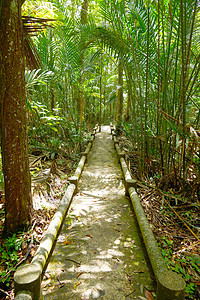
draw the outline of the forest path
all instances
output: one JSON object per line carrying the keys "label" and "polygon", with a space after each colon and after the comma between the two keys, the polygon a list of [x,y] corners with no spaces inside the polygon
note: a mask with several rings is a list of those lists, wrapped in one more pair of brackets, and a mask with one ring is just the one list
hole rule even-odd
{"label": "forest path", "polygon": [[152,274],[140,236],[140,232],[129,201],[125,196],[125,190],[122,181],[122,175],[120,167],[111,137],[109,126],[102,126],[102,132],[97,133],[91,150],[80,180],[78,192],[74,198],[60,234],[54,251],[45,274],[42,284],[44,299],[96,299],[113,300],[144,299],[144,292],[145,288],[154,290],[154,281]]}

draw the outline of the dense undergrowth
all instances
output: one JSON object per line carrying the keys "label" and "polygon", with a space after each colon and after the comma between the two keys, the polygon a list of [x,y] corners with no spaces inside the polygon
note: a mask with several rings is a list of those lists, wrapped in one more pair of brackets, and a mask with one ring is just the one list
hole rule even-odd
{"label": "dense undergrowth", "polygon": [[63,116],[58,108],[52,113],[45,104],[32,102],[29,106],[29,122],[28,126],[29,132],[29,159],[32,182],[33,212],[31,225],[28,231],[19,232],[11,235],[5,235],[4,231],[5,217],[5,205],[4,184],[2,166],[0,163],[0,258],[0,299],[14,299],[13,275],[16,268],[20,265],[31,261],[47,227],[61,199],[68,184],[68,178],[75,170],[80,158],[80,152],[84,149],[89,137],[87,136],[90,131],[90,126],[81,128],[74,122]]}
{"label": "dense undergrowth", "polygon": [[141,199],[142,204],[161,251],[163,257],[169,269],[181,274],[186,282],[186,299],[200,299],[200,264],[199,247],[200,239],[199,235],[200,227],[200,213],[199,185],[198,178],[194,172],[195,168],[191,166],[188,176],[184,181],[177,173],[172,172],[167,176],[163,175],[161,163],[153,157],[147,157],[145,161],[145,170],[141,173],[140,164],[140,157],[137,150],[137,146],[134,142],[131,130],[127,130],[128,126],[126,126],[119,137],[121,148],[126,152],[126,159],[133,177],[137,180],[138,188],[138,193]]}

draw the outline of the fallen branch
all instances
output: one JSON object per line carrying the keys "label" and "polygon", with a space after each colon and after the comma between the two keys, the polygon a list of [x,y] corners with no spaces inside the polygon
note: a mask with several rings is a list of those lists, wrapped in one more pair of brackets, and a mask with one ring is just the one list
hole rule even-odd
{"label": "fallen branch", "polygon": [[164,192],[161,190],[157,188],[152,186],[145,183],[140,183],[142,182],[137,181],[137,184],[141,186],[142,187],[146,187],[146,186],[153,189],[158,191],[159,192],[164,196],[163,198],[166,203],[169,207],[175,214],[183,223],[186,227],[198,241],[200,241],[199,237],[194,233],[192,229],[188,226],[186,222],[175,210],[168,202],[167,200],[166,202],[165,196],[173,198],[177,200],[184,201],[183,199],[182,199],[178,196],[176,196],[172,194],[165,192]]}
{"label": "fallen branch", "polygon": [[199,237],[197,236],[187,224],[185,221],[175,210],[166,200],[164,197],[164,200],[169,207],[175,214],[184,224],[187,228],[198,241],[200,241]]}
{"label": "fallen branch", "polygon": [[194,240],[194,237],[188,237],[190,236],[185,237],[187,236],[182,236],[172,235],[173,238],[182,239],[187,239],[185,238]]}
{"label": "fallen branch", "polygon": [[127,297],[131,295],[136,291],[134,289],[132,292],[124,296]]}
{"label": "fallen branch", "polygon": [[82,264],[74,260],[66,258],[65,260],[73,262],[79,265],[80,265]]}
{"label": "fallen branch", "polygon": [[163,195],[168,196],[172,198],[180,201],[185,202],[180,196],[174,195],[167,192],[165,192],[160,189],[159,189],[154,186],[149,185],[144,182],[140,183],[142,182],[137,181],[137,184],[142,187],[147,187],[153,189],[157,191]]}
{"label": "fallen branch", "polygon": [[1,292],[6,295],[10,297],[8,298],[11,298],[8,292],[4,291],[5,290],[0,289],[0,293]]}
{"label": "fallen branch", "polygon": [[195,242],[190,246],[186,245],[188,246],[184,248],[177,251],[173,253],[174,255],[179,253],[183,253],[185,251],[189,252],[187,251],[192,250],[193,250],[193,248],[198,246],[200,243],[200,241],[196,242],[195,244]]}

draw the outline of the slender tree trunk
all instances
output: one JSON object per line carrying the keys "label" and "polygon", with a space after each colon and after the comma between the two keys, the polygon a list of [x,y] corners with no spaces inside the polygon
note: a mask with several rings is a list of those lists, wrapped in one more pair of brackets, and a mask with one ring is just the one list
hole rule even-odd
{"label": "slender tree trunk", "polygon": [[145,165],[145,157],[148,156],[148,144],[147,127],[147,123],[148,115],[147,117],[148,111],[149,92],[149,40],[150,22],[149,9],[149,5],[148,3],[147,12],[148,17],[147,32],[147,52],[146,69],[145,92],[144,111],[144,128],[143,141],[143,145],[142,160],[143,168]]}
{"label": "slender tree trunk", "polygon": [[181,28],[181,39],[182,45],[181,43],[182,49],[181,47],[182,55],[182,65],[181,84],[181,99],[180,99],[182,110],[182,123],[184,136],[182,139],[182,153],[183,169],[182,167],[183,173],[183,179],[185,179],[185,154],[186,138],[185,140],[186,132],[186,98],[185,94],[186,76],[186,23],[186,15],[184,12],[184,6],[186,5],[183,0],[181,0],[180,3],[180,8]]}
{"label": "slender tree trunk", "polygon": [[100,103],[99,118],[99,132],[101,132],[102,118],[102,55],[101,53],[100,60]]}
{"label": "slender tree trunk", "polygon": [[[80,60],[81,64],[82,74],[80,78],[80,128],[81,130],[82,126],[84,119],[85,100],[84,95],[84,83],[85,79],[84,66],[84,55],[82,51],[83,45],[83,38],[81,35],[80,43],[79,47],[81,47],[81,50],[79,50]],[[82,25],[86,24],[87,20],[88,12],[88,8],[89,4],[88,0],[84,0],[82,4],[81,11],[81,23]]]}
{"label": "slender tree trunk", "polygon": [[80,80],[80,128],[82,128],[82,126],[84,119],[84,112],[85,106],[84,89],[84,83],[85,79],[84,66],[83,59],[84,59],[82,55],[81,57],[81,62],[82,70],[82,74]]}
{"label": "slender tree trunk", "polygon": [[[54,61],[52,45],[52,38],[53,40],[52,33],[52,28],[50,28],[49,31],[49,45],[50,43],[49,52],[49,59],[50,57],[49,67],[50,71],[54,72]],[[52,113],[54,112],[55,104],[55,98],[53,84],[53,79],[52,77],[50,84],[50,100],[51,98],[50,105]]]}
{"label": "slender tree trunk", "polygon": [[[127,82],[127,88],[128,94],[126,108],[125,121],[128,122],[130,118],[131,100],[132,102],[133,97],[132,88],[132,84],[133,82],[131,76],[131,74],[129,68],[128,70],[129,66],[127,66],[126,78]],[[133,114],[134,112],[134,107],[133,109]],[[134,119],[134,116],[133,117]]]}
{"label": "slender tree trunk", "polygon": [[159,149],[160,155],[161,164],[162,172],[163,177],[164,175],[164,165],[162,149],[162,142],[160,138],[160,132],[161,120],[161,116],[159,111],[160,107],[160,28],[160,0],[158,0],[158,82],[157,99],[157,145]]}
{"label": "slender tree trunk", "polygon": [[117,121],[116,119],[117,126],[116,130],[120,132],[121,130],[122,123],[123,107],[123,63],[121,54],[119,54],[119,58],[118,73],[118,99],[117,116]]}
{"label": "slender tree trunk", "polygon": [[89,2],[88,0],[84,0],[82,4],[81,11],[81,22],[82,24],[86,24],[88,15],[88,10]]}
{"label": "slender tree trunk", "polygon": [[108,72],[104,71],[103,89],[103,100],[104,104],[103,119],[103,124],[105,124],[105,122],[109,120],[109,118],[107,106],[106,102],[108,93],[107,92],[106,81],[107,83],[107,73]]}
{"label": "slender tree trunk", "polygon": [[31,218],[32,205],[31,192],[30,176],[28,158],[26,120],[27,122],[25,95],[25,81],[24,74],[25,70],[24,61],[24,53],[21,16],[21,0],[7,0],[2,3],[0,14],[0,82],[0,98],[2,142],[2,156],[5,185],[5,221],[6,231],[13,232],[28,226],[30,222]]}
{"label": "slender tree trunk", "polygon": [[51,103],[51,108],[52,114],[54,112],[55,106],[55,99],[54,90],[52,84],[50,86]]}
{"label": "slender tree trunk", "polygon": [[189,64],[191,52],[192,39],[193,35],[195,20],[196,15],[197,11],[197,4],[198,0],[196,0],[194,6],[192,21],[190,35],[189,41],[187,49],[186,62],[186,75],[189,70]]}

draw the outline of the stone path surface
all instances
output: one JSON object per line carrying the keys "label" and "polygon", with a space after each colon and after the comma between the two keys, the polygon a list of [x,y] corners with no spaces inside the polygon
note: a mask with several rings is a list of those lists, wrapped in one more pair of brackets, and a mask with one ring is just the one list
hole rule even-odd
{"label": "stone path surface", "polygon": [[125,190],[123,185],[121,169],[114,148],[114,144],[111,138],[109,126],[102,126],[102,132],[97,133],[85,167],[82,174],[77,195],[73,199],[71,207],[60,234],[54,251],[43,279],[42,286],[44,299],[96,299],[111,300],[146,299],[144,295],[144,289],[155,290],[155,283],[142,241],[140,233],[129,200],[125,196]]}

